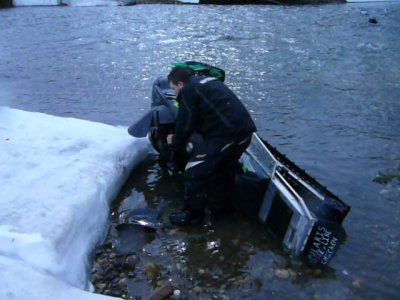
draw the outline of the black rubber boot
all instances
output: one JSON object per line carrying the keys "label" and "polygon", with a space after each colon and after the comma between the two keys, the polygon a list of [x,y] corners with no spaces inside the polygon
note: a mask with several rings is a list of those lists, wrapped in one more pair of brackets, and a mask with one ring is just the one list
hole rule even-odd
{"label": "black rubber boot", "polygon": [[174,212],[169,215],[170,220],[173,225],[182,226],[194,226],[202,224],[204,213],[197,212],[193,212],[186,210],[184,210],[179,212]]}

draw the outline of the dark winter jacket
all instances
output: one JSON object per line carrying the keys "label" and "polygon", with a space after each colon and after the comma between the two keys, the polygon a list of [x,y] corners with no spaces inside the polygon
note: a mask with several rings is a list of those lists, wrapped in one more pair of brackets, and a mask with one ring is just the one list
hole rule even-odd
{"label": "dark winter jacket", "polygon": [[187,140],[193,132],[199,133],[204,139],[215,138],[221,138],[229,140],[237,140],[247,136],[256,131],[256,127],[249,113],[236,95],[219,80],[211,77],[201,77],[195,76],[183,87],[178,96],[179,107],[178,114],[173,142],[173,148],[179,148],[186,144]]}

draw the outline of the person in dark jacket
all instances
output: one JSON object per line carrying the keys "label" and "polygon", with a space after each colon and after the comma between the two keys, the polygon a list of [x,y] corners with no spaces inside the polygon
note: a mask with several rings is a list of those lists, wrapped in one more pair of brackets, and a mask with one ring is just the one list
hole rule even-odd
{"label": "person in dark jacket", "polygon": [[180,67],[174,67],[168,76],[168,82],[178,95],[177,99],[179,104],[178,115],[174,134],[167,137],[167,141],[171,148],[177,150],[187,146],[189,138],[195,133],[200,141],[193,143],[190,157],[184,172],[184,206],[183,211],[172,213],[169,218],[174,225],[192,225],[201,223],[206,206],[214,214],[220,214],[229,203],[234,183],[234,176],[238,163],[239,158],[251,142],[252,133],[256,131],[256,127],[248,111],[234,93],[219,80],[213,77],[193,76],[190,70]]}

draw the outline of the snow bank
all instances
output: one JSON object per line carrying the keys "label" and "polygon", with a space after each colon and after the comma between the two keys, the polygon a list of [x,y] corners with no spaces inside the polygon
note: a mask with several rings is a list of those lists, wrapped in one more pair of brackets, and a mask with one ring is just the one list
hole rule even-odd
{"label": "snow bank", "polygon": [[0,299],[90,299],[103,296],[87,293],[80,289],[88,289],[88,256],[95,246],[104,237],[110,205],[133,167],[143,159],[149,150],[149,145],[146,139],[136,139],[129,136],[124,128],[119,128],[103,124],[69,118],[63,118],[0,107],[0,250]]}
{"label": "snow bank", "polygon": [[109,297],[83,291],[68,284],[40,270],[34,268],[22,261],[6,257],[0,255],[0,299],[8,300],[12,299],[47,300],[99,300],[116,299]]}
{"label": "snow bank", "polygon": [[62,1],[63,0],[13,0],[14,6],[35,6],[37,5],[44,6],[61,5]]}
{"label": "snow bank", "polygon": [[[63,5],[63,4],[71,6],[121,6],[134,4],[138,1],[134,0],[13,0],[14,6],[52,6]],[[187,0],[192,1],[194,0]]]}
{"label": "snow bank", "polygon": [[64,3],[71,6],[117,6],[120,4],[118,0],[63,0],[63,4]]}

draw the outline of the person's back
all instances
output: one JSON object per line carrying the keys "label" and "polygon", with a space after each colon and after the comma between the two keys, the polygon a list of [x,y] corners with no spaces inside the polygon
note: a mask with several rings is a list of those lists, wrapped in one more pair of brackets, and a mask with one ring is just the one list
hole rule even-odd
{"label": "person's back", "polygon": [[198,224],[201,220],[206,206],[215,215],[220,213],[230,205],[230,199],[234,183],[234,175],[240,157],[250,143],[252,133],[256,131],[256,127],[248,111],[233,92],[220,81],[214,78],[194,76],[189,71],[175,66],[168,76],[169,83],[178,95],[179,109],[174,134],[167,137],[167,141],[172,149],[180,149],[186,146],[190,137],[194,133],[198,133],[203,137],[203,141],[193,142],[189,160],[186,165],[184,174],[185,184],[184,206],[183,211],[170,214],[170,219],[173,224],[180,225]]}
{"label": "person's back", "polygon": [[240,137],[256,130],[254,123],[245,107],[233,92],[228,88],[221,81],[211,77],[194,77],[185,85],[180,94],[181,97],[191,99],[193,105],[196,110],[195,114],[199,114],[198,122],[195,125],[195,130],[201,134],[204,138],[213,137],[229,138]]}
{"label": "person's back", "polygon": [[175,141],[180,143],[188,137],[191,131],[195,131],[201,135],[206,139],[212,138],[233,139],[239,139],[250,134],[256,130],[255,124],[247,110],[234,93],[221,81],[211,77],[201,77],[197,76],[191,78],[179,93],[178,101],[182,107],[179,111],[177,123],[177,130],[175,134]]}

